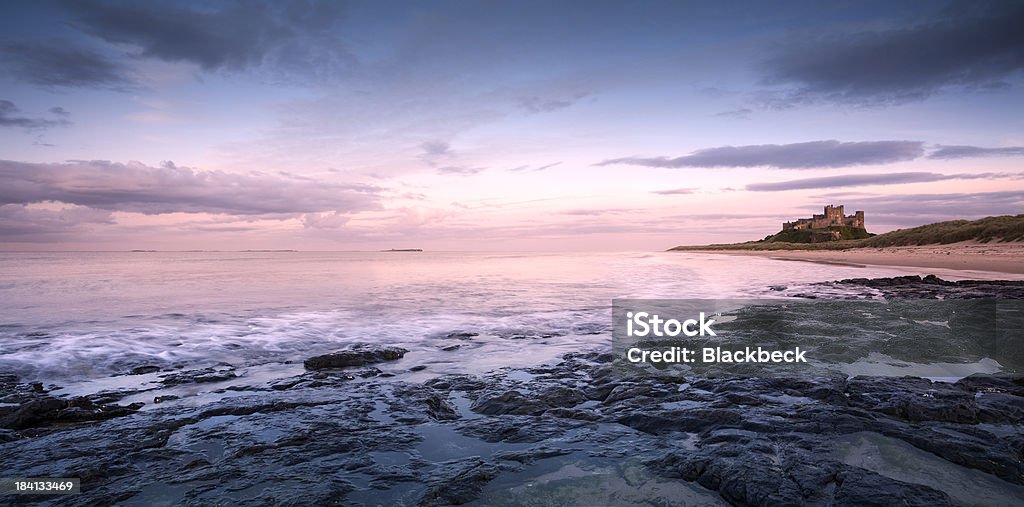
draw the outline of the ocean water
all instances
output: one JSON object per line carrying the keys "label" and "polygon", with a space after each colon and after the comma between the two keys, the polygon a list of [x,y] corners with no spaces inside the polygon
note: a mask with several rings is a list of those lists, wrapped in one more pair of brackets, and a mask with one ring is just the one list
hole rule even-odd
{"label": "ocean water", "polygon": [[[123,374],[135,366],[152,365],[171,371],[230,365],[254,377],[293,374],[301,369],[301,359],[356,343],[385,343],[410,349],[403,365],[426,364],[428,373],[480,373],[507,366],[530,366],[553,360],[567,352],[607,348],[610,342],[612,298],[776,298],[795,291],[813,291],[809,284],[836,279],[934,273],[945,278],[1011,278],[1005,275],[894,267],[869,267],[774,260],[769,258],[692,253],[637,253],[249,252],[23,253],[0,253],[0,372],[67,387],[70,394],[123,385]],[[454,352],[440,350],[454,342],[449,333],[477,333]],[[988,362],[981,369],[999,369]]]}

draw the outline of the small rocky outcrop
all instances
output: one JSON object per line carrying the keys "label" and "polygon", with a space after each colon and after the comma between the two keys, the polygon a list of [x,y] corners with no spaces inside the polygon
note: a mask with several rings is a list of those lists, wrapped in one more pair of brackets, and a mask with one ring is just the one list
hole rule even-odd
{"label": "small rocky outcrop", "polygon": [[344,350],[312,357],[304,361],[305,368],[313,370],[359,366],[401,359],[409,350],[398,347],[365,344],[359,344]]}

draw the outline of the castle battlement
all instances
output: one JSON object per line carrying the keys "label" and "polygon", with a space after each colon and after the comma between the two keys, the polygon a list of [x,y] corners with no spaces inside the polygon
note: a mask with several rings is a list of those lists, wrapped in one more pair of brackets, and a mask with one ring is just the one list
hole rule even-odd
{"label": "castle battlement", "polygon": [[830,205],[825,205],[823,214],[815,214],[810,218],[799,219],[791,222],[783,222],[782,231],[801,230],[829,229],[829,227],[842,226],[860,229],[865,229],[865,217],[863,211],[855,211],[854,215],[845,216],[843,205],[836,206]]}

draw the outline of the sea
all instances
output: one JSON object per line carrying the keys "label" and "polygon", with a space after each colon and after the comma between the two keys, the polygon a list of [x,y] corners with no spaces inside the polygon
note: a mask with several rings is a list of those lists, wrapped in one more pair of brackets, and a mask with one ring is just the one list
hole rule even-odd
{"label": "sea", "polygon": [[[482,373],[506,367],[528,367],[555,361],[565,353],[607,350],[611,339],[611,304],[615,298],[704,299],[741,298],[785,298],[820,290],[816,283],[839,279],[935,274],[947,279],[1016,278],[1012,275],[920,268],[827,264],[774,259],[767,257],[674,252],[579,253],[449,252],[14,252],[0,253],[0,371],[60,389],[63,396],[138,387],[157,378],[127,375],[134,367],[156,366],[164,372],[229,367],[253,381],[300,374],[303,359],[358,343],[388,344],[410,350],[402,364],[427,366],[409,379],[448,373]],[[1000,371],[994,361],[974,358],[950,370],[931,371],[924,365],[897,365],[903,373],[954,378],[976,372]],[[882,358],[864,372],[875,373],[894,365]],[[457,350],[444,350],[454,337],[466,338]]]}

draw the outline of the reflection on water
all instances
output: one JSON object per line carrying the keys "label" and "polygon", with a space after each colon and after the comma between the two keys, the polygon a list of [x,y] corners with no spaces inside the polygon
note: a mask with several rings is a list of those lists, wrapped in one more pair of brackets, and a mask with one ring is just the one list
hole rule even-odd
{"label": "reflection on water", "polygon": [[870,432],[861,432],[844,436],[836,442],[835,447],[838,459],[844,463],[869,470],[899,481],[924,485],[944,492],[950,496],[956,504],[968,506],[1018,506],[1024,496],[1024,486],[1016,485],[1001,480],[989,474],[954,464],[928,452],[920,450],[901,440]]}

